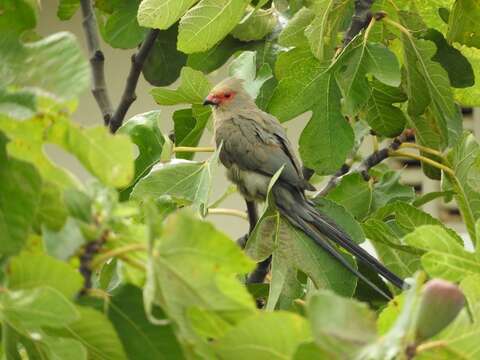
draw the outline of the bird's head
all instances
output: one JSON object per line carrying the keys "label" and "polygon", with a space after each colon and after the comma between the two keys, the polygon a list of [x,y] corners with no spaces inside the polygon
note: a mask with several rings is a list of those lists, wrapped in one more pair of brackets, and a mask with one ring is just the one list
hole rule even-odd
{"label": "bird's head", "polygon": [[233,110],[242,107],[254,101],[253,100],[243,87],[243,80],[231,77],[224,80],[215,86],[210,92],[203,102],[204,105],[213,105],[216,109]]}

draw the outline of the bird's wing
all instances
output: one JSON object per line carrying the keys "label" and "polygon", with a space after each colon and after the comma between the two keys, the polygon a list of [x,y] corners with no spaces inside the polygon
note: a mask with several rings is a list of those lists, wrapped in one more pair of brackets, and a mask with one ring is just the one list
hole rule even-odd
{"label": "bird's wing", "polygon": [[242,116],[238,116],[225,123],[220,130],[219,137],[223,139],[223,146],[222,150],[224,159],[227,163],[234,163],[242,169],[253,171],[264,174],[268,176],[272,176],[283,166],[285,166],[280,176],[280,180],[300,189],[307,189],[308,187],[297,162],[286,139],[285,133],[274,129],[266,129],[261,124],[254,120]]}

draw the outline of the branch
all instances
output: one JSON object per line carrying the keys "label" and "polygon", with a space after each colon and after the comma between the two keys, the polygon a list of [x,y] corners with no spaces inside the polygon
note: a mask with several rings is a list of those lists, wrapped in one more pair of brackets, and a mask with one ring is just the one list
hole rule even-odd
{"label": "branch", "polygon": [[136,95],[135,91],[142,68],[149,53],[159,33],[159,29],[151,29],[136,54],[132,55],[131,61],[132,62],[129,74],[127,78],[126,85],[119,104],[110,122],[110,129],[112,133],[115,133],[122,124],[129,108],[136,99]]}
{"label": "branch", "polygon": [[83,17],[83,26],[88,46],[92,76],[92,93],[101,111],[105,125],[108,125],[113,113],[112,107],[105,82],[104,67],[104,55],[101,49],[97,29],[97,24],[91,1],[89,0],[81,0],[81,5]]}
{"label": "branch", "polygon": [[[369,170],[380,163],[384,160],[388,158],[391,152],[398,150],[402,143],[408,140],[408,139],[412,134],[412,130],[406,130],[398,137],[394,139],[392,143],[388,146],[377,151],[376,151],[366,158],[354,172],[356,173],[360,173],[366,182],[370,179]],[[343,176],[351,171],[348,165],[344,164],[341,169],[330,178],[326,186],[314,196],[316,197],[321,197],[326,195],[330,191],[337,186]]]}
{"label": "branch", "polygon": [[355,0],[355,8],[351,23],[348,29],[345,34],[343,42],[343,48],[361,31],[369,24],[372,17],[371,11],[370,10],[374,0]]}
{"label": "branch", "polygon": [[100,251],[107,239],[109,234],[109,230],[105,230],[100,236],[99,239],[90,242],[85,245],[84,250],[82,254],[79,258],[80,262],[79,271],[84,279],[84,283],[83,288],[79,291],[78,296],[86,295],[92,286],[91,275],[92,277],[92,260],[96,254]]}

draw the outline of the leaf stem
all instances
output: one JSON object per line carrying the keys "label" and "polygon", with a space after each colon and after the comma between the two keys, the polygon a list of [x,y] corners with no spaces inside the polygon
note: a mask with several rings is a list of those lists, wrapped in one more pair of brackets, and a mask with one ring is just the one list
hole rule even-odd
{"label": "leaf stem", "polygon": [[411,143],[405,142],[407,143],[403,143],[399,146],[402,148],[413,148],[425,153],[431,154],[432,155],[437,156],[443,159],[443,155],[440,151],[427,147],[415,143]]}
{"label": "leaf stem", "polygon": [[404,157],[414,159],[425,163],[430,165],[443,171],[449,175],[454,177],[455,175],[452,169],[442,164],[423,156],[399,151],[390,151],[389,154],[390,157]]}
{"label": "leaf stem", "polygon": [[243,211],[233,209],[223,208],[209,208],[208,210],[208,214],[211,215],[221,215],[234,216],[239,217],[245,220],[249,220],[247,214]]}
{"label": "leaf stem", "polygon": [[173,152],[215,152],[215,148],[213,147],[185,147],[179,146],[181,147],[174,147]]}
{"label": "leaf stem", "polygon": [[384,17],[382,20],[388,24],[398,29],[404,34],[408,37],[411,38],[412,35],[411,34],[409,30],[402,25],[395,21],[394,21],[387,17]]}
{"label": "leaf stem", "polygon": [[379,148],[378,137],[376,135],[372,135],[372,142],[373,152],[378,152]]}
{"label": "leaf stem", "polygon": [[147,251],[147,246],[144,244],[131,244],[122,247],[116,248],[112,250],[108,251],[97,256],[91,263],[91,269],[99,268],[98,267],[109,259],[115,257],[120,257],[127,253],[137,251]]}

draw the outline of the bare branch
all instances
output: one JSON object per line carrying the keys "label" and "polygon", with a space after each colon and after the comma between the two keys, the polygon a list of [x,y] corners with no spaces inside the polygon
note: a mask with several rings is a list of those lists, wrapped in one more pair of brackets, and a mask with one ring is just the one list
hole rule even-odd
{"label": "bare branch", "polygon": [[392,151],[394,151],[398,149],[402,143],[406,142],[413,134],[412,130],[406,130],[401,135],[396,138],[386,147],[374,152],[363,161],[358,168],[352,171],[345,163],[340,170],[331,177],[325,187],[314,196],[317,197],[321,197],[326,195],[334,188],[338,185],[344,175],[348,173],[360,173],[366,182],[370,179],[369,170],[389,157]]}
{"label": "bare branch", "polygon": [[92,93],[101,111],[105,125],[108,125],[113,113],[111,102],[108,93],[105,80],[104,69],[104,55],[101,49],[97,29],[97,24],[91,1],[89,0],[81,0],[81,5],[83,17],[83,26],[87,42],[89,53],[89,58],[92,74]]}
{"label": "bare branch", "polygon": [[343,42],[343,48],[362,30],[368,25],[372,17],[371,11],[370,10],[374,0],[355,0],[355,9],[350,26],[349,27],[345,34]]}
{"label": "bare branch", "polygon": [[132,55],[132,62],[129,74],[127,78],[126,85],[119,104],[110,122],[110,129],[112,133],[115,133],[122,124],[129,108],[136,99],[136,94],[135,92],[139,77],[146,59],[159,33],[159,29],[151,29],[136,54]]}

